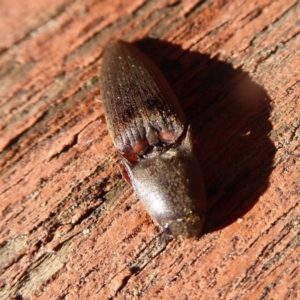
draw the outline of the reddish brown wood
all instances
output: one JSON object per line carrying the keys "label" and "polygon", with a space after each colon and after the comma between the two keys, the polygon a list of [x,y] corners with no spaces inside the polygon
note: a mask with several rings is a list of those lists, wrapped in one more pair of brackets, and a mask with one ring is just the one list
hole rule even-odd
{"label": "reddish brown wood", "polygon": [[[1,1],[0,20],[0,159],[0,299],[286,299],[299,299],[300,225],[299,193],[300,187],[299,137],[300,85],[300,8],[297,0],[223,1],[48,1],[12,1]],[[128,185],[121,177],[117,163],[118,159],[107,131],[98,86],[98,75],[103,48],[112,39],[135,41],[163,70],[180,101],[196,135],[199,155],[204,171],[208,204],[206,234],[197,240],[177,241],[164,237],[150,219]]]}

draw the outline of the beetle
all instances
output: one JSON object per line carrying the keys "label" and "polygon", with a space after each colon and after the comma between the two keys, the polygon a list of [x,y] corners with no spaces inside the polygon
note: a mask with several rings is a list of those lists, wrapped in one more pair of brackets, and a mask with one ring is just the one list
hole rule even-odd
{"label": "beetle", "polygon": [[104,52],[101,69],[100,84],[100,91],[108,128],[114,144],[120,155],[124,178],[131,183],[136,194],[153,220],[162,227],[164,232],[180,239],[184,239],[197,236],[202,232],[206,207],[206,200],[201,168],[195,153],[191,128],[187,123],[185,116],[178,100],[168,83],[158,68],[148,57],[132,44],[122,41],[115,41],[110,43]]}

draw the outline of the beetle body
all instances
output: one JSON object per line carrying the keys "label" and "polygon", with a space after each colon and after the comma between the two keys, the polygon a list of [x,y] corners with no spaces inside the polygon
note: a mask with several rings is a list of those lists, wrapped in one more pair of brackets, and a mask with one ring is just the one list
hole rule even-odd
{"label": "beetle body", "polygon": [[145,55],[132,45],[122,41],[110,43],[104,54],[100,80],[100,87],[108,128],[114,143],[120,154],[123,167],[137,195],[154,221],[164,228],[165,232],[182,239],[199,235],[203,226],[205,209],[205,193],[199,163],[194,153],[192,140],[191,129],[187,126],[184,114],[176,97],[166,80],[159,70]]}

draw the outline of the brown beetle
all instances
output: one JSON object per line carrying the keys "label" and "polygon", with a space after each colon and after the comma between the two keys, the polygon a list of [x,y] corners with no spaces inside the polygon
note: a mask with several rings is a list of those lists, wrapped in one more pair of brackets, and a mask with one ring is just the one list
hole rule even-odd
{"label": "brown beetle", "polygon": [[144,54],[131,44],[121,41],[117,41],[110,44],[104,52],[100,81],[100,87],[108,128],[114,143],[120,154],[123,168],[137,195],[154,221],[161,225],[166,233],[182,239],[197,236],[202,232],[206,203],[202,176],[199,163],[194,153],[190,127],[186,123],[185,116],[175,95],[164,77],[157,67]]}

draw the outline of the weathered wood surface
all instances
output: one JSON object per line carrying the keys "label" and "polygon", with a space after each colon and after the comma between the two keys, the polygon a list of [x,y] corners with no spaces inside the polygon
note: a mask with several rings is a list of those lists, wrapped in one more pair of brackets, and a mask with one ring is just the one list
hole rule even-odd
{"label": "weathered wood surface", "polygon": [[[14,1],[2,0],[0,14],[0,103],[1,107],[0,132],[0,212],[0,298],[35,299],[300,299],[300,207],[300,146],[300,6],[297,0],[225,1],[113,1],[68,1],[64,0]],[[102,51],[108,41],[119,38],[136,42],[162,69],[178,97],[198,139],[198,154],[203,166],[209,208],[204,236],[197,240],[177,241],[164,237],[149,218],[129,187],[120,176],[115,151],[103,120],[103,109],[97,87]]]}

